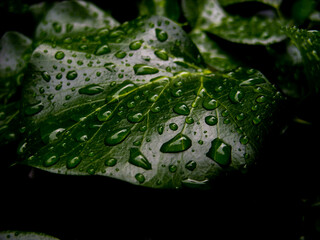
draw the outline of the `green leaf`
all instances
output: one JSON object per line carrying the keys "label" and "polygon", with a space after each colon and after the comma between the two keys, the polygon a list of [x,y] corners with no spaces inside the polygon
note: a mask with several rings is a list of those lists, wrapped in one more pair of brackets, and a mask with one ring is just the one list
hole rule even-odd
{"label": "green leaf", "polygon": [[89,33],[94,31],[100,28],[111,28],[115,27],[120,24],[108,14],[91,3],[83,1],[65,1],[63,2],[55,2],[52,7],[48,11],[43,19],[39,24],[36,29],[35,37],[37,40],[44,39],[53,39],[58,38],[60,39],[67,36],[70,37],[79,35],[79,33]]}
{"label": "green leaf", "polygon": [[180,15],[180,9],[179,4],[177,0],[141,0],[139,4],[139,8],[140,16],[149,15],[149,16],[153,15],[162,16],[169,18],[174,21],[178,22]]}
{"label": "green leaf", "polygon": [[320,85],[320,80],[319,82],[320,76],[320,35],[319,31],[313,30],[309,30],[299,29],[295,27],[290,28],[285,28],[284,31],[300,51],[303,61],[304,66],[305,74],[308,80],[311,92],[319,93]]}
{"label": "green leaf", "polygon": [[2,37],[0,41],[0,102],[5,103],[16,93],[17,87],[21,85],[21,80],[23,77],[25,68],[27,64],[31,54],[31,49],[32,41],[27,37],[19,33],[15,32],[6,32]]}
{"label": "green leaf", "polygon": [[[54,173],[84,175],[103,175],[154,188],[176,188],[185,185],[201,185],[225,171],[244,168],[253,162],[273,121],[273,114],[281,97],[261,73],[253,69],[238,68],[235,72],[211,72],[204,68],[203,62],[196,47],[181,28],[173,22],[163,17],[150,17],[130,21],[111,31],[108,37],[86,36],[87,49],[83,51],[83,38],[73,38],[73,42],[56,41],[53,48],[49,42],[41,45],[35,50],[30,63],[30,71],[23,95],[23,108],[26,125],[26,142],[22,143],[22,163]],[[99,48],[109,49],[100,53]]]}
{"label": "green leaf", "polygon": [[20,231],[3,231],[1,232],[0,233],[0,239],[3,240],[7,240],[5,239],[12,240],[31,240],[29,239],[36,240],[60,240],[56,238],[45,234],[43,233],[28,232]]}
{"label": "green leaf", "polygon": [[[183,9],[188,20],[198,29],[209,32],[229,41],[237,43],[257,45],[266,45],[282,41],[286,36],[281,30],[281,26],[282,22],[278,19],[259,16],[257,15],[249,18],[241,17],[242,16],[228,14],[220,5],[217,0],[202,0],[199,5],[198,2],[193,0],[183,0]],[[193,7],[196,5],[197,7],[194,11]]]}
{"label": "green leaf", "polygon": [[19,110],[20,106],[19,102],[14,102],[4,105],[0,105],[0,146],[5,145],[17,139],[20,134],[19,129]]}
{"label": "green leaf", "polygon": [[272,6],[276,8],[279,8],[282,2],[282,0],[218,0],[222,7],[230,5],[237,3],[248,2],[259,2]]}

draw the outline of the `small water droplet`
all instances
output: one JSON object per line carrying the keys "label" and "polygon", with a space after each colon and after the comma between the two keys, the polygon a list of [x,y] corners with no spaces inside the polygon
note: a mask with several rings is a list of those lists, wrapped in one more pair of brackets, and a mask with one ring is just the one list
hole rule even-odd
{"label": "small water droplet", "polygon": [[94,175],[96,170],[92,167],[91,167],[87,169],[87,173],[90,175]]}
{"label": "small water droplet", "polygon": [[217,138],[212,141],[211,146],[206,156],[210,158],[219,164],[225,166],[229,164],[231,159],[231,146],[228,144],[224,143],[221,139]]}
{"label": "small water droplet", "polygon": [[124,129],[119,129],[114,131],[108,135],[105,139],[105,144],[108,146],[113,146],[118,144],[125,140],[125,139],[130,133],[130,128],[122,128]]}
{"label": "small water droplet", "polygon": [[267,99],[264,95],[262,95],[256,98],[256,102],[260,103],[264,103]]}
{"label": "small water droplet", "polygon": [[113,63],[105,63],[104,66],[108,71],[112,72],[116,72],[115,67],[116,69],[116,65]]}
{"label": "small water droplet", "polygon": [[219,103],[214,99],[209,98],[205,98],[203,102],[203,107],[207,110],[212,110],[216,109],[219,105]]}
{"label": "small water droplet", "polygon": [[216,117],[212,115],[208,116],[206,116],[205,119],[206,124],[211,125],[209,126],[213,126],[217,124],[218,122],[218,121],[217,117]]}
{"label": "small water droplet", "polygon": [[176,131],[178,129],[178,125],[175,123],[170,123],[169,126],[170,129],[174,131]]}
{"label": "small water droplet", "polygon": [[152,168],[151,164],[144,155],[140,152],[139,148],[130,148],[130,152],[129,163],[130,163],[138,167],[140,167],[147,170],[153,169]]}
{"label": "small water droplet", "polygon": [[45,71],[41,73],[41,75],[44,81],[45,80],[47,82],[49,82],[51,79],[51,77],[49,73]]}
{"label": "small water droplet", "polygon": [[158,133],[161,135],[163,134],[164,130],[164,126],[163,125],[159,125],[157,128]]}
{"label": "small water droplet", "polygon": [[173,173],[175,173],[177,170],[177,166],[175,165],[169,165],[169,167],[168,167],[170,172]]}
{"label": "small water droplet", "polygon": [[135,179],[141,184],[145,182],[145,176],[143,174],[139,173],[138,172],[135,176]]}
{"label": "small water droplet", "polygon": [[130,50],[136,50],[140,49],[140,48],[142,45],[143,41],[142,40],[138,40],[138,41],[131,42],[129,46]]}
{"label": "small water droplet", "polygon": [[237,120],[240,121],[244,119],[245,118],[245,114],[243,113],[239,113],[236,117]]}
{"label": "small water droplet", "polygon": [[167,52],[161,49],[157,50],[153,53],[158,57],[158,58],[165,61],[169,59]]}
{"label": "small water droplet", "polygon": [[62,30],[62,25],[58,22],[53,22],[52,25],[53,28],[56,33],[60,33]]}
{"label": "small water droplet", "polygon": [[117,163],[117,159],[113,158],[110,158],[105,161],[105,166],[112,167],[116,165]]}
{"label": "small water droplet", "polygon": [[29,116],[34,115],[40,112],[44,109],[44,104],[43,106],[42,102],[38,102],[38,103],[31,105],[30,105],[26,107],[24,113],[25,111],[25,114]]}
{"label": "small water droplet", "polygon": [[80,157],[76,156],[77,157],[70,158],[68,159],[66,165],[67,163],[67,168],[70,169],[77,167],[80,163],[82,159]]}
{"label": "small water droplet", "polygon": [[197,163],[194,161],[193,160],[189,161],[187,164],[186,162],[185,168],[191,171],[192,171],[197,167]]}
{"label": "small water droplet", "polygon": [[185,120],[186,123],[189,124],[193,124],[194,123],[194,119],[190,116],[187,116]]}
{"label": "small water droplet", "polygon": [[244,145],[246,145],[249,141],[248,137],[244,135],[240,137],[240,143]]}
{"label": "small water droplet", "polygon": [[125,80],[124,82],[120,84],[114,89],[113,89],[111,93],[110,92],[107,98],[107,101],[111,101],[118,98],[122,95],[127,93],[133,90],[137,87],[134,83],[128,80]]}
{"label": "small water droplet", "polygon": [[192,143],[191,139],[185,135],[184,135],[180,133],[168,141],[163,144],[160,149],[161,152],[166,153],[173,153],[185,151],[191,147]]}
{"label": "small water droplet", "polygon": [[155,74],[159,72],[159,69],[158,69],[154,67],[143,64],[135,64],[133,68],[136,75],[144,75]]}
{"label": "small water droplet", "polygon": [[55,58],[58,60],[62,60],[65,56],[64,52],[62,51],[57,51],[55,55]]}
{"label": "small water droplet", "polygon": [[128,121],[132,123],[138,123],[142,121],[144,117],[144,115],[142,113],[138,112],[137,113],[133,112],[135,113],[130,113],[127,117]]}
{"label": "small water droplet", "polygon": [[168,38],[168,34],[164,31],[162,29],[156,28],[155,31],[157,39],[161,42],[163,42],[167,40]]}
{"label": "small water droplet", "polygon": [[104,91],[104,88],[97,84],[91,84],[89,85],[88,85],[79,89],[79,93],[81,94],[88,95],[95,95],[100,93]]}
{"label": "small water droplet", "polygon": [[119,59],[124,59],[122,58],[126,57],[127,53],[123,51],[119,50],[121,51],[117,51],[119,52],[115,53],[115,57],[117,57]]}
{"label": "small water droplet", "polygon": [[47,158],[43,161],[43,166],[48,167],[55,165],[59,160],[59,157],[55,156],[57,155],[52,155],[54,156],[51,156]]}
{"label": "small water droplet", "polygon": [[66,76],[67,79],[70,80],[74,80],[76,77],[77,79],[78,73],[74,70],[70,71],[69,71]]}
{"label": "small water droplet", "polygon": [[229,96],[230,100],[234,103],[240,103],[241,101],[244,97],[244,95],[243,91],[242,91],[238,89],[232,89],[229,94]]}
{"label": "small water droplet", "polygon": [[254,117],[252,121],[255,125],[258,125],[262,120],[260,115],[258,115]]}
{"label": "small water droplet", "polygon": [[98,47],[95,52],[95,55],[103,55],[111,52],[110,47],[106,44],[103,45]]}
{"label": "small water droplet", "polygon": [[174,112],[181,115],[189,115],[190,111],[190,110],[186,104],[182,103],[179,103],[175,105],[173,109]]}

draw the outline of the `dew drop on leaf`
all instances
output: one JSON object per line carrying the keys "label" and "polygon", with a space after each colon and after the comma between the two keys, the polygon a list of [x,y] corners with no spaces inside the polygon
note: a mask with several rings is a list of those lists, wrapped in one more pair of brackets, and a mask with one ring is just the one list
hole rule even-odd
{"label": "dew drop on leaf", "polygon": [[129,46],[130,50],[136,50],[140,49],[140,48],[142,45],[142,41],[140,40],[132,42],[131,42]]}
{"label": "dew drop on leaf", "polygon": [[104,88],[97,84],[91,84],[89,85],[88,85],[79,89],[79,93],[81,94],[88,95],[95,95],[100,93],[104,91]]}
{"label": "dew drop on leaf", "polygon": [[244,145],[246,145],[249,141],[248,137],[244,135],[241,137],[240,138],[240,143]]}
{"label": "dew drop on leaf", "polygon": [[174,112],[181,115],[188,115],[190,112],[190,110],[186,104],[182,103],[179,103],[175,105],[173,109]]}
{"label": "dew drop on leaf", "polygon": [[178,134],[170,140],[166,142],[161,146],[160,151],[164,153],[173,153],[185,151],[191,147],[192,143],[191,139],[185,135],[184,135],[180,133]]}
{"label": "dew drop on leaf", "polygon": [[171,173],[175,173],[177,170],[177,166],[175,165],[169,165],[169,170]]}
{"label": "dew drop on leaf", "polygon": [[216,125],[218,121],[217,117],[216,117],[212,115],[205,117],[205,121],[207,125],[208,124],[210,126]]}
{"label": "dew drop on leaf", "polygon": [[229,97],[232,103],[240,103],[241,101],[244,97],[244,95],[243,91],[242,91],[238,89],[232,89],[229,94]]}
{"label": "dew drop on leaf", "polygon": [[158,50],[157,49],[154,53],[158,58],[165,61],[169,59],[168,54],[166,53],[167,52],[161,49]]}
{"label": "dew drop on leaf", "polygon": [[96,55],[103,55],[111,52],[110,47],[106,44],[105,44],[101,46],[96,49],[95,54]]}
{"label": "dew drop on leaf", "polygon": [[49,73],[45,71],[41,73],[41,75],[44,81],[45,80],[47,82],[49,82],[51,79],[51,77]]}
{"label": "dew drop on leaf", "polygon": [[197,163],[194,161],[193,160],[189,161],[187,164],[186,162],[185,168],[191,171],[192,171],[197,167]]}
{"label": "dew drop on leaf", "polygon": [[127,53],[125,52],[120,50],[120,52],[119,50],[116,54],[115,52],[115,57],[119,59],[121,59],[125,57],[126,57]]}
{"label": "dew drop on leaf", "polygon": [[117,159],[113,158],[108,158],[110,159],[105,160],[105,166],[112,167],[116,165],[117,163]]}
{"label": "dew drop on leaf", "polygon": [[135,179],[141,184],[145,182],[145,176],[143,174],[139,173],[138,172],[135,176]]}
{"label": "dew drop on leaf", "polygon": [[207,110],[212,110],[216,109],[219,105],[219,103],[214,99],[209,98],[205,98],[203,102],[203,107]]}
{"label": "dew drop on leaf", "polygon": [[170,129],[174,131],[178,130],[178,125],[175,123],[170,123],[169,126]]}
{"label": "dew drop on leaf", "polygon": [[76,157],[70,158],[68,159],[66,165],[67,163],[67,168],[70,169],[77,167],[80,163],[81,162],[81,158],[77,156]]}
{"label": "dew drop on leaf", "polygon": [[157,39],[161,42],[163,42],[167,40],[168,38],[168,34],[164,31],[162,29],[156,28],[155,31]]}
{"label": "dew drop on leaf", "polygon": [[122,128],[124,129],[119,129],[115,131],[114,131],[109,135],[105,138],[105,144],[108,146],[113,146],[118,144],[125,140],[125,139],[130,133],[130,128]]}
{"label": "dew drop on leaf", "polygon": [[54,156],[51,156],[47,158],[43,161],[43,165],[44,167],[48,167],[52,166],[58,162],[59,161],[59,157],[55,156],[57,155],[52,155]]}
{"label": "dew drop on leaf", "polygon": [[62,51],[57,51],[55,55],[55,58],[58,60],[62,60],[65,56],[64,52]]}
{"label": "dew drop on leaf", "polygon": [[211,142],[211,146],[206,156],[210,158],[219,164],[225,166],[229,164],[231,159],[231,146],[228,144],[224,143],[221,139],[217,138]]}
{"label": "dew drop on leaf", "polygon": [[143,115],[142,113],[138,112],[136,113],[130,113],[127,117],[128,121],[132,123],[137,123],[142,121],[144,116]]}
{"label": "dew drop on leaf", "polygon": [[144,155],[140,152],[139,148],[130,148],[130,152],[129,163],[130,163],[138,167],[140,167],[147,170],[153,169],[152,168],[151,164]]}
{"label": "dew drop on leaf", "polygon": [[74,80],[76,77],[77,79],[78,73],[74,70],[70,71],[69,71],[66,76],[67,79],[70,80]]}
{"label": "dew drop on leaf", "polygon": [[44,107],[45,106],[41,103],[43,102],[38,102],[38,103],[31,105],[27,106],[24,111],[26,115],[30,115],[28,116],[34,115],[42,111]]}
{"label": "dew drop on leaf", "polygon": [[158,69],[154,67],[143,64],[135,64],[133,68],[136,75],[144,75],[155,74],[159,72],[159,69]]}

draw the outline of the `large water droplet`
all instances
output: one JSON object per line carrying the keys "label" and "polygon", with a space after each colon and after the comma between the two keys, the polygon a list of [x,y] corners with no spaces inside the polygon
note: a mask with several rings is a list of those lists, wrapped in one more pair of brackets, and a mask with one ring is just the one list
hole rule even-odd
{"label": "large water droplet", "polygon": [[180,133],[170,140],[166,142],[161,146],[160,151],[164,153],[173,153],[185,151],[191,147],[192,143],[191,139],[185,135],[184,135]]}
{"label": "large water droplet", "polygon": [[179,103],[175,105],[173,109],[174,112],[181,115],[189,115],[190,111],[190,110],[186,104],[182,103]]}
{"label": "large water droplet", "polygon": [[152,169],[151,163],[148,161],[146,157],[142,154],[138,148],[130,148],[130,152],[129,163],[130,163],[138,167],[140,167],[144,169],[148,170]]}
{"label": "large water droplet", "polygon": [[219,164],[225,166],[229,164],[231,159],[231,146],[228,144],[224,143],[221,139],[217,138],[213,140],[211,144],[211,147],[206,155],[206,156],[210,158]]}
{"label": "large water droplet", "polygon": [[80,163],[82,159],[80,157],[76,156],[77,157],[70,158],[68,159],[66,165],[67,163],[67,168],[70,169],[77,167]]}
{"label": "large water droplet", "polygon": [[234,103],[240,103],[244,96],[244,95],[243,91],[242,91],[238,89],[232,89],[229,94],[229,96],[230,100]]}
{"label": "large water droplet", "polygon": [[163,42],[167,40],[168,38],[168,34],[164,31],[162,29],[156,28],[155,31],[157,39],[161,42]]}
{"label": "large water droplet", "polygon": [[96,55],[101,55],[106,54],[111,52],[110,47],[106,44],[105,44],[101,46],[96,49],[95,54]]}
{"label": "large water droplet", "polygon": [[70,71],[69,71],[66,76],[67,79],[70,80],[74,80],[76,77],[77,79],[78,73],[74,70]]}
{"label": "large water droplet", "polygon": [[210,125],[211,126],[216,125],[218,121],[217,117],[216,117],[212,115],[205,117],[205,120],[206,124]]}
{"label": "large water droplet", "polygon": [[88,85],[79,89],[79,93],[81,94],[90,95],[95,95],[100,93],[104,91],[104,88],[97,84],[91,84],[89,85]]}
{"label": "large water droplet", "polygon": [[130,128],[122,128],[124,129],[119,129],[114,131],[105,138],[105,144],[108,146],[113,146],[118,144],[125,140],[125,139],[130,133]]}
{"label": "large water droplet", "polygon": [[45,159],[44,158],[43,165],[43,166],[48,167],[52,166],[58,162],[59,161],[59,157],[58,157],[55,155],[49,157]]}
{"label": "large water droplet", "polygon": [[57,51],[55,55],[55,58],[58,60],[62,60],[65,56],[64,52],[60,51]]}
{"label": "large water droplet", "polygon": [[156,50],[154,53],[158,58],[165,61],[169,59],[167,52],[161,49],[160,50]]}
{"label": "large water droplet", "polygon": [[131,42],[129,46],[130,50],[136,50],[140,49],[140,48],[142,45],[142,41],[140,40],[132,42]]}
{"label": "large water droplet", "polygon": [[128,80],[125,80],[124,82],[119,85],[111,92],[107,98],[107,101],[110,101],[117,98],[122,95],[127,93],[135,89],[136,87],[136,85],[132,82]]}
{"label": "large water droplet", "polygon": [[135,64],[133,68],[136,75],[142,75],[155,74],[159,72],[159,69],[158,69],[154,67],[143,64]]}
{"label": "large water droplet", "polygon": [[127,118],[129,122],[133,123],[137,123],[142,121],[144,116],[143,115],[143,114],[139,112],[137,113],[130,113]]}
{"label": "large water droplet", "polygon": [[38,113],[43,110],[44,106],[42,103],[43,102],[38,102],[38,103],[31,105],[30,105],[26,107],[24,113],[25,111],[25,114],[30,116],[33,115],[37,114]]}
{"label": "large water droplet", "polygon": [[212,110],[216,109],[219,105],[219,103],[214,99],[209,98],[205,98],[203,102],[203,107],[207,110]]}

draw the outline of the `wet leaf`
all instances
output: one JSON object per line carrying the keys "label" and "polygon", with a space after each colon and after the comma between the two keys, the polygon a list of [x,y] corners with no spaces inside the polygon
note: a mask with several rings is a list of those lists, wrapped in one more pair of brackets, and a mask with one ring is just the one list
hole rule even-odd
{"label": "wet leaf", "polygon": [[236,3],[249,2],[259,2],[272,6],[276,8],[279,8],[282,2],[282,0],[218,0],[221,5],[222,6],[226,6],[231,5]]}
{"label": "wet leaf", "polygon": [[18,231],[4,231],[0,232],[0,239],[3,240],[9,239],[12,240],[30,240],[28,239],[37,240],[58,240],[57,238],[41,233],[30,232]]}
{"label": "wet leaf", "polygon": [[[201,185],[225,171],[242,169],[253,162],[272,123],[273,115],[281,96],[259,71],[252,69],[238,68],[234,71],[218,72],[213,73],[205,68],[203,61],[196,47],[181,28],[169,19],[161,17],[139,18],[112,30],[107,36],[87,35],[85,42],[88,48],[82,49],[83,42],[81,37],[73,39],[71,44],[56,40],[53,48],[50,42],[41,44],[33,53],[30,63],[30,68],[23,94],[23,109],[26,125],[26,140],[21,151],[22,163],[52,172],[64,174],[89,175],[101,175],[115,178],[145,186],[157,188],[176,188],[185,185]],[[100,54],[100,46],[108,46],[108,50]]]}

